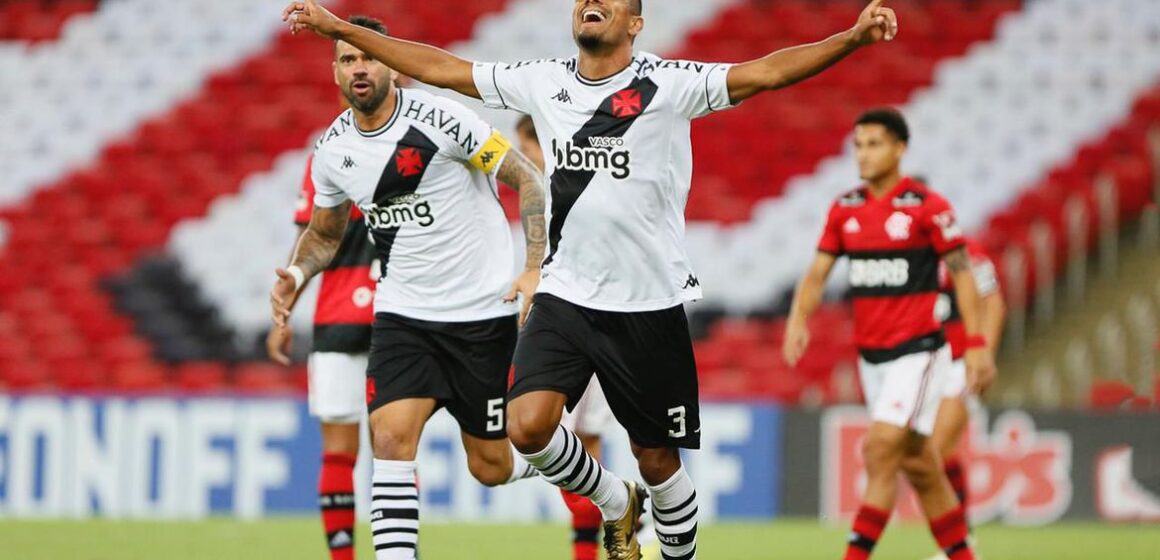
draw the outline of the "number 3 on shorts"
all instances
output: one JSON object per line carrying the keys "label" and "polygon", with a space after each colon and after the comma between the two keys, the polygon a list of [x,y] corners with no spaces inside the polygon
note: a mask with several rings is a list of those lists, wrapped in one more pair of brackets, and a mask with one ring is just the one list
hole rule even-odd
{"label": "number 3 on shorts", "polygon": [[487,411],[488,421],[486,425],[486,431],[491,432],[495,432],[502,431],[504,427],[504,399],[501,398],[487,400]]}
{"label": "number 3 on shorts", "polygon": [[677,427],[678,428],[669,430],[668,435],[673,438],[682,438],[686,436],[686,406],[680,406],[668,409],[667,413]]}

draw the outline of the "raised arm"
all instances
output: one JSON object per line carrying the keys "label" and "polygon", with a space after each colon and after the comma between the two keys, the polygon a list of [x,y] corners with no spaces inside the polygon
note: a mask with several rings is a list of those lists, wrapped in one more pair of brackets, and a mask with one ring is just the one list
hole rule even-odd
{"label": "raised arm", "polygon": [[526,245],[525,271],[516,280],[506,298],[507,301],[514,301],[519,293],[525,297],[520,316],[520,325],[524,323],[531,302],[538,285],[540,277],[540,267],[545,255],[547,240],[546,215],[546,200],[543,183],[543,175],[529,159],[516,150],[510,150],[497,172],[497,178],[519,192],[521,221],[523,228]]}
{"label": "raised arm", "polygon": [[883,6],[885,0],[873,0],[861,13],[856,24],[850,29],[819,42],[782,49],[759,59],[735,65],[729,71],[727,81],[731,102],[738,103],[761,92],[785,87],[814,76],[839,61],[859,47],[885,40],[892,40],[897,33],[898,25],[894,11]]}
{"label": "raised arm", "polygon": [[307,0],[291,3],[284,9],[283,18],[290,26],[292,33],[304,30],[312,31],[322,36],[343,41],[359,49],[393,69],[426,84],[451,89],[470,97],[481,98],[473,79],[473,63],[458,57],[444,50],[429,45],[387,37],[364,27],[353,25],[339,18],[318,4],[317,0]]}
{"label": "raised arm", "polygon": [[322,271],[331,263],[339,248],[345,233],[350,214],[351,201],[347,201],[333,208],[325,208],[315,207],[310,223],[305,232],[300,236],[289,266],[285,269],[277,269],[278,280],[271,292],[272,317],[275,325],[279,327],[285,327],[298,296],[307,281]]}
{"label": "raised arm", "polygon": [[835,255],[820,250],[816,255],[806,274],[799,283],[795,292],[788,321],[783,347],[783,356],[788,364],[795,365],[800,360],[809,344],[810,338],[807,320],[817,309],[821,303],[826,281],[837,259]]}

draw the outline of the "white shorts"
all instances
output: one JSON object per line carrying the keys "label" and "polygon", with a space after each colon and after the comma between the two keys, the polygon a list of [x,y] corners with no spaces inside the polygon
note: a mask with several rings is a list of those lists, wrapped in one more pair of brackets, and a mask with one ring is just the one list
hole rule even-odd
{"label": "white shorts", "polygon": [[951,365],[951,355],[949,346],[945,345],[936,351],[910,354],[885,363],[871,364],[860,358],[859,371],[864,395],[872,420],[907,428],[927,436],[932,433],[944,387]]}
{"label": "white shorts", "polygon": [[943,394],[944,399],[964,398],[968,395],[967,386],[967,380],[965,360],[960,358],[952,361],[948,371],[949,373],[944,381]]}
{"label": "white shorts", "polygon": [[561,422],[565,428],[582,435],[597,436],[602,435],[605,430],[614,419],[613,415],[597,377],[593,375],[590,382],[571,413],[565,410]]}
{"label": "white shorts", "polygon": [[310,414],[324,422],[340,424],[357,424],[367,411],[366,392],[366,374],[368,358],[366,353],[356,354],[320,352],[310,354],[308,360],[308,406]]}

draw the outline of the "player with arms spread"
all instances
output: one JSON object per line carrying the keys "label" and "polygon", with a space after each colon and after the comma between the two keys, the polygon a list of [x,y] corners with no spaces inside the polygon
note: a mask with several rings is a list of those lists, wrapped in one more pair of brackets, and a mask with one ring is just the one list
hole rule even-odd
{"label": "player with arms spread", "polygon": [[[562,427],[575,433],[585,450],[597,461],[601,460],[602,435],[615,419],[597,377],[593,376],[572,410],[565,410],[561,422]],[[561,493],[572,516],[573,540],[573,560],[596,560],[598,556],[598,536],[601,526],[601,511],[587,498],[561,488]],[[520,149],[540,170],[544,169],[544,156],[531,116],[522,115],[515,126]],[[642,545],[643,560],[658,560],[660,556],[659,543],[654,533],[637,535]],[[641,527],[649,525],[646,518]]]}
{"label": "player with arms spread", "polygon": [[635,532],[646,493],[634,483],[619,480],[585,452],[575,434],[559,425],[562,408],[573,408],[595,370],[614,414],[630,436],[642,476],[652,494],[657,531],[665,558],[695,559],[698,505],[692,482],[682,467],[678,449],[700,447],[700,427],[696,370],[683,304],[702,295],[684,247],[684,211],[692,176],[691,119],[729,108],[760,92],[785,87],[815,75],[862,46],[895,37],[896,15],[879,0],[871,1],[852,28],[819,42],[787,49],[738,65],[669,60],[634,50],[634,40],[645,29],[641,0],[574,0],[571,31],[580,53],[573,58],[512,63],[474,63],[430,46],[384,36],[346,24],[311,0],[291,3],[282,14],[293,31],[306,30],[346,41],[419,81],[481,99],[489,106],[531,114],[542,143],[550,181],[548,247],[534,308],[515,354],[515,382],[510,392],[508,433],[514,445],[551,483],[591,499],[603,512],[605,548],[611,560],[637,559],[640,554]]}
{"label": "player with arms spread", "polygon": [[[373,241],[381,270],[374,303],[375,312],[366,383],[374,459],[371,525],[378,560],[414,559],[416,555],[419,521],[415,457],[423,426],[438,408],[445,407],[459,423],[471,473],[486,486],[504,484],[537,474],[506,440],[504,405],[508,374],[517,336],[517,293],[530,304],[546,245],[544,177],[495,130],[464,106],[420,90],[395,88],[393,70],[347,42],[335,42],[335,79],[352,107],[337,118],[318,143],[311,168],[315,192],[313,215],[286,270],[280,270],[271,297],[274,324],[283,328],[304,282],[331,264],[346,231],[352,205],[358,205]],[[518,190],[526,238],[528,270],[511,284],[512,244],[508,224],[497,195],[497,179]],[[377,34],[385,32],[380,22],[363,18],[353,25]]]}
{"label": "player with arms spread", "polygon": [[866,112],[855,124],[855,152],[864,186],[842,196],[832,205],[815,258],[794,297],[783,349],[787,364],[797,364],[811,340],[806,320],[819,306],[826,280],[839,256],[850,257],[849,278],[854,305],[855,335],[861,357],[859,371],[865,398],[873,422],[863,448],[868,481],[863,504],[855,520],[845,559],[864,560],[869,557],[887,522],[894,505],[898,472],[904,472],[916,492],[938,545],[951,560],[972,560],[965,515],[947,480],[939,453],[929,440],[951,364],[950,352],[934,310],[939,294],[938,271],[940,258],[949,271],[968,337],[965,357],[967,389],[978,394],[994,382],[994,361],[979,333],[979,299],[961,231],[946,200],[919,182],[901,175],[900,164],[909,141],[909,130],[902,115],[891,108]]}

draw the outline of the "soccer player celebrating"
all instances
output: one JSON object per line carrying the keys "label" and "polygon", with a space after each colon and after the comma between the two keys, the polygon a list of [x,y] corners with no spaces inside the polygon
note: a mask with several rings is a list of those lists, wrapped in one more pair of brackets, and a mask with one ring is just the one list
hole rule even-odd
{"label": "soccer player celebrating", "polygon": [[894,505],[898,472],[903,471],[916,492],[938,545],[951,560],[972,560],[964,511],[949,486],[938,451],[929,441],[950,366],[950,352],[933,309],[939,296],[938,269],[941,258],[952,279],[967,338],[965,357],[967,388],[976,394],[991,385],[995,372],[992,356],[979,330],[979,299],[964,241],[951,207],[942,197],[915,180],[900,175],[900,163],[909,142],[909,131],[903,116],[892,108],[867,112],[858,119],[855,129],[855,151],[863,186],[838,198],[831,208],[814,260],[795,293],[783,349],[788,364],[797,364],[811,339],[806,320],[819,306],[825,282],[838,256],[845,255],[850,259],[849,279],[854,303],[855,334],[861,357],[859,366],[861,382],[873,422],[862,449],[868,478],[862,509],[857,513],[845,560],[868,559],[887,522]]}
{"label": "soccer player celebrating", "polygon": [[[931,443],[944,459],[945,473],[968,520],[968,474],[959,450],[962,435],[966,427],[970,408],[969,403],[976,398],[967,390],[967,370],[964,358],[968,344],[968,336],[954,292],[954,285],[945,263],[940,263],[939,274],[940,292],[935,315],[942,323],[953,360],[931,437]],[[1005,319],[1006,308],[996,275],[994,264],[978,244],[967,238],[966,249],[979,298],[980,306],[977,313],[980,332],[985,340],[987,351],[994,357]]]}
{"label": "soccer player celebrating", "polygon": [[[395,88],[393,70],[347,42],[335,42],[334,78],[352,107],[338,117],[317,144],[311,172],[315,193],[313,215],[286,270],[280,270],[271,297],[274,324],[283,328],[304,282],[330,265],[343,238],[353,203],[358,205],[374,244],[381,273],[374,299],[375,312],[366,383],[374,459],[371,526],[378,560],[415,559],[419,522],[415,457],[423,425],[437,409],[445,406],[460,425],[470,471],[482,484],[493,486],[532,476],[537,472],[510,446],[505,433],[504,394],[517,335],[517,293],[529,303],[539,279],[539,265],[546,247],[543,176],[496,131],[464,106],[419,90]],[[510,232],[496,192],[497,179],[518,190],[526,237],[528,270],[510,283],[510,264],[513,259]],[[378,34],[386,32],[378,21],[360,17],[349,24]]]}
{"label": "soccer player celebrating", "polygon": [[[561,421],[563,427],[574,432],[587,452],[597,461],[601,460],[601,436],[613,420],[613,416],[597,377],[593,376],[572,411],[564,411]],[[572,516],[573,540],[573,560],[596,560],[598,556],[598,536],[602,520],[600,511],[589,499],[561,488],[561,493]],[[543,153],[531,116],[523,115],[516,124],[517,139],[521,152],[540,169],[544,169]],[[654,535],[640,534],[644,560],[660,560],[659,544]]]}
{"label": "soccer player celebrating", "polygon": [[701,297],[701,288],[684,249],[684,210],[692,174],[690,120],[732,107],[761,92],[788,86],[824,70],[861,46],[895,37],[896,15],[879,0],[870,2],[851,29],[819,42],[779,51],[738,65],[669,60],[634,51],[634,39],[643,31],[642,0],[574,0],[571,32],[580,52],[573,58],[507,63],[473,63],[434,47],[387,37],[342,22],[312,0],[291,3],[282,14],[294,32],[305,29],[348,42],[414,79],[481,99],[489,106],[530,114],[541,139],[550,181],[549,246],[534,307],[515,354],[515,380],[508,397],[508,437],[525,458],[552,483],[591,499],[602,511],[605,548],[611,560],[636,559],[641,555],[635,533],[646,492],[635,483],[619,480],[584,451],[575,433],[559,426],[562,408],[573,409],[595,371],[615,416],[629,434],[642,476],[653,498],[654,518],[664,558],[696,558],[697,501],[692,482],[683,468],[678,450],[701,445],[696,368],[683,303]]}
{"label": "soccer player celebrating", "polygon": [[[350,221],[334,259],[321,273],[321,286],[315,311],[311,353],[308,362],[308,405],[310,413],[321,421],[322,461],[318,488],[320,509],[331,560],[354,560],[355,497],[353,473],[359,449],[359,422],[366,413],[365,403],[367,355],[371,340],[372,304],[376,273],[372,271],[373,249],[367,237],[368,232],[357,209],[352,208]],[[288,326],[272,328],[267,338],[267,354],[275,362],[289,366],[292,332]],[[301,237],[310,221],[314,188],[311,178],[312,157],[307,163],[295,219]]]}

